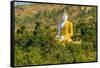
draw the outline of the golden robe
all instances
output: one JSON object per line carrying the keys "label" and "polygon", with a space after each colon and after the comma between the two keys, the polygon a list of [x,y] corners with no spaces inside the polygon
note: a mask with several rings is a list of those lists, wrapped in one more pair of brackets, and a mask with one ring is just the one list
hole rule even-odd
{"label": "golden robe", "polygon": [[63,28],[61,30],[61,36],[64,36],[65,40],[63,41],[71,42],[72,41],[71,37],[73,36],[73,27],[72,22],[68,21],[65,21]]}

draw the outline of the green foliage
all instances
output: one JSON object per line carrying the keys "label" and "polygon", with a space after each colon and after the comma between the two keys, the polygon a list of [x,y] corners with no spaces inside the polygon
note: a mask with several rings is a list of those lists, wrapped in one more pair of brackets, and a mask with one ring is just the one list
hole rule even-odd
{"label": "green foliage", "polygon": [[[53,64],[68,63],[85,62],[89,62],[96,61],[96,46],[97,48],[96,39],[96,9],[95,7],[91,7],[75,6],[60,6],[60,8],[48,10],[42,10],[34,11],[33,9],[33,13],[30,15],[22,15],[27,13],[25,13],[23,11],[25,9],[29,9],[28,7],[30,7],[36,9],[36,5],[32,5],[24,6],[24,4],[21,8],[21,5],[16,7],[17,12],[16,11],[15,20],[16,24],[15,29],[15,64],[18,65],[31,65],[48,64]],[[81,38],[80,36],[82,43],[80,44],[67,43],[65,47],[60,43],[54,41],[55,38],[57,30],[56,27],[59,22],[60,22],[61,18],[57,18],[63,13],[63,9],[64,9],[68,12],[69,16],[69,20],[73,22],[74,34],[73,39],[77,40],[75,39],[79,38],[77,37],[77,33],[79,33],[81,34]],[[17,13],[22,12],[21,11],[24,13],[17,15]],[[40,5],[43,7],[45,7],[45,3],[44,5]],[[71,13],[74,12],[76,12],[75,13]],[[56,5],[55,7],[57,7]],[[76,13],[76,15],[74,14]]]}

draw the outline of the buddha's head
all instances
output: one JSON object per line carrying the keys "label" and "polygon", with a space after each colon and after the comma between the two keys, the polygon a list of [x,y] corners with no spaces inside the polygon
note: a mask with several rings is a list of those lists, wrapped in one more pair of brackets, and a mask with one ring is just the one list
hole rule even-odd
{"label": "buddha's head", "polygon": [[63,12],[62,19],[63,21],[68,20],[68,14],[64,13]]}

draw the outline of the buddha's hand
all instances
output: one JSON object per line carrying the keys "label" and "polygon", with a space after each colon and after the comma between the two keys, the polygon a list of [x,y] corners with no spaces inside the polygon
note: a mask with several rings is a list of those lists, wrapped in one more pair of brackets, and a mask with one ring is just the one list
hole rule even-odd
{"label": "buddha's hand", "polygon": [[63,42],[65,40],[64,36],[56,36],[56,40],[60,41],[58,42]]}
{"label": "buddha's hand", "polygon": [[61,42],[64,41],[65,37],[64,39],[64,36],[60,36],[60,40]]}

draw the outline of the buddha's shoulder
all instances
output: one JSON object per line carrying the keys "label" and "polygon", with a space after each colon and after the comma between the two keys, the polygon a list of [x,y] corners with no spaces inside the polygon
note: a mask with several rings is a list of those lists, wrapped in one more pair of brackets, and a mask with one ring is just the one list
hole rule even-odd
{"label": "buddha's shoulder", "polygon": [[66,21],[66,23],[73,23],[70,21]]}

